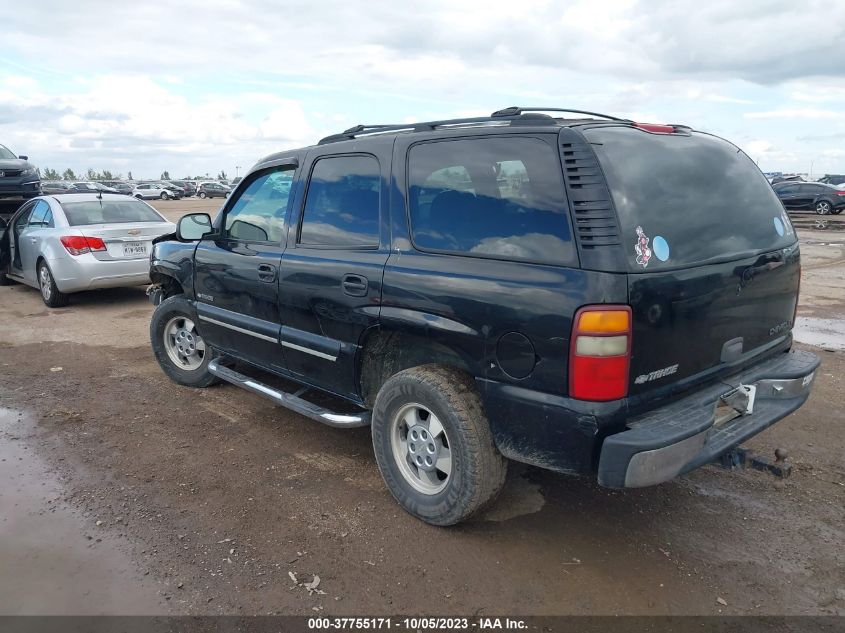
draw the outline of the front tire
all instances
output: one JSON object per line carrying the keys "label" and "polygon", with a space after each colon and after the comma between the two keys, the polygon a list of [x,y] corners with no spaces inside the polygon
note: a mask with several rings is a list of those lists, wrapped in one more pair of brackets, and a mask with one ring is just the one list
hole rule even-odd
{"label": "front tire", "polygon": [[66,306],[69,301],[69,295],[61,292],[56,285],[51,272],[46,262],[43,261],[38,264],[37,270],[39,286],[44,303],[49,307],[54,308],[58,308]]}
{"label": "front tire", "polygon": [[816,213],[820,215],[826,215],[831,213],[832,207],[831,203],[825,200],[820,201],[816,202],[815,209]]}
{"label": "front tire", "polygon": [[471,378],[459,371],[436,365],[425,365],[400,372],[389,379],[379,391],[373,413],[372,436],[375,455],[380,471],[391,494],[407,512],[428,523],[441,526],[455,525],[473,515],[493,501],[503,485],[507,471],[507,462],[494,445],[491,431],[477,390]]}
{"label": "front tire", "polygon": [[165,200],[169,199],[170,195],[166,192],[162,192],[160,195],[160,199]]}
{"label": "front tire", "polygon": [[207,195],[206,192],[200,192],[198,195],[199,198],[204,199],[208,196]]}
{"label": "front tire", "polygon": [[213,350],[207,346],[196,328],[190,304],[181,294],[166,299],[157,306],[151,319],[150,328],[151,343],[155,357],[165,374],[178,384],[195,388],[206,387],[217,382],[217,378],[208,371],[208,365],[213,357]]}

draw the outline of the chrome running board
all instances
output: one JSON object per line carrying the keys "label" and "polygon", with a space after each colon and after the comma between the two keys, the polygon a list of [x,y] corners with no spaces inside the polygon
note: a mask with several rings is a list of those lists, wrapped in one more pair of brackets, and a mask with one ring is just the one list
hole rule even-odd
{"label": "chrome running board", "polygon": [[208,371],[221,379],[264,397],[278,404],[312,419],[333,427],[348,428],[370,426],[371,413],[367,411],[356,414],[346,414],[336,413],[305,400],[293,394],[276,389],[220,364],[218,359],[213,359],[208,366]]}

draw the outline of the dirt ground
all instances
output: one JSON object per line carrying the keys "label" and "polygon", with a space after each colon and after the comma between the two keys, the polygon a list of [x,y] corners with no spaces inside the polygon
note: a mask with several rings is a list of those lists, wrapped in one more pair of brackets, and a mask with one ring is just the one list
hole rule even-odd
{"label": "dirt ground", "polygon": [[[755,470],[728,471],[711,465],[667,484],[639,490],[610,491],[585,478],[573,478],[514,464],[501,499],[487,514],[456,528],[432,528],[403,513],[382,485],[366,429],[341,430],[324,427],[227,384],[199,391],[172,384],[160,371],[149,348],[148,325],[152,309],[140,287],[75,295],[66,309],[47,310],[36,291],[22,286],[0,287],[0,571],[0,613],[324,614],[845,614],[845,400],[842,320],[845,314],[845,231],[800,229],[804,267],[798,345],[818,352],[824,360],[809,404],[748,444],[765,455],[780,447],[787,448],[795,472],[785,481]],[[189,211],[218,209],[221,202],[185,200],[156,203],[172,220]],[[292,580],[320,578],[319,591],[310,592]]]}

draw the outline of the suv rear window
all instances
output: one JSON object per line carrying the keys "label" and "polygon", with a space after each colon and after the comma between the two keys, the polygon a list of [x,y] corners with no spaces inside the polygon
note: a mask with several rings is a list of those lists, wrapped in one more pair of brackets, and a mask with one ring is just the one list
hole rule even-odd
{"label": "suv rear window", "polygon": [[551,145],[538,138],[502,136],[496,138],[464,139],[423,143],[412,146],[409,155],[409,204],[411,230],[414,244],[420,250],[557,264],[572,264],[575,256],[559,158]]}
{"label": "suv rear window", "polygon": [[785,247],[795,242],[794,231],[782,204],[765,177],[747,155],[726,141],[704,134],[654,134],[625,127],[606,127],[586,130],[584,134],[595,150],[606,177],[621,226],[623,244],[632,270],[656,267],[662,269],[740,258]]}

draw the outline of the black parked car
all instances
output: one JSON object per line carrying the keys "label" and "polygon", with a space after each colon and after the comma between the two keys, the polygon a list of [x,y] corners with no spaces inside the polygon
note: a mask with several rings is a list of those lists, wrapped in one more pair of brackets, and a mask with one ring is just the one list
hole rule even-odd
{"label": "black parked car", "polygon": [[0,198],[18,198],[27,199],[40,195],[40,178],[37,168],[28,161],[28,156],[23,155],[17,156],[4,146],[0,144]]}
{"label": "black parked car", "polygon": [[830,214],[840,214],[845,207],[845,190],[840,190],[831,185],[821,183],[793,182],[784,182],[774,186],[774,190],[787,209],[804,210],[812,210],[821,215]]}
{"label": "black parked car", "polygon": [[184,197],[194,196],[196,192],[196,184],[188,181],[166,181],[170,184],[180,188],[183,192]]}
{"label": "black parked car", "polygon": [[[566,473],[590,475],[609,488],[658,484],[709,462],[799,408],[808,396],[819,360],[814,354],[791,349],[801,260],[794,228],[768,182],[747,155],[727,141],[680,126],[644,124],[586,113],[565,120],[529,109],[509,108],[487,117],[391,126],[360,126],[322,140],[318,145],[267,156],[249,172],[213,222],[206,213],[183,216],[173,237],[155,244],[151,259],[152,347],[164,372],[178,383],[199,388],[223,379],[332,427],[370,426],[377,463],[388,488],[407,512],[441,526],[460,522],[493,499],[503,483],[509,458]],[[267,372],[298,382],[303,388],[289,393],[265,377]],[[338,396],[338,406],[306,399],[309,388]]]}
{"label": "black parked car", "polygon": [[134,186],[126,182],[117,180],[112,180],[110,181],[98,181],[103,185],[112,189],[118,193],[126,195],[132,195],[134,190]]}

